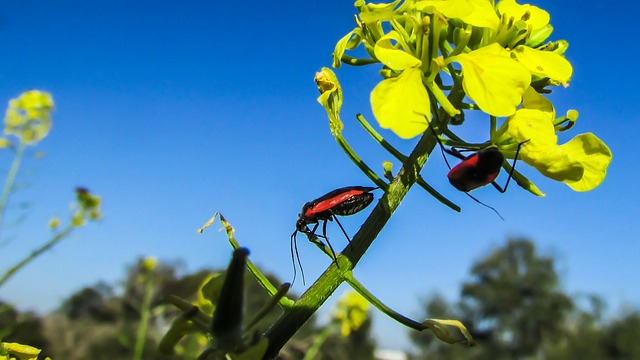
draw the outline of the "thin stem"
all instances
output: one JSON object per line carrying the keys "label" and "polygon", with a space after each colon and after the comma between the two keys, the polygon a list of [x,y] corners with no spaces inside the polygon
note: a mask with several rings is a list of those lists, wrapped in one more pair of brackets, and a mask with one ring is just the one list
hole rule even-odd
{"label": "thin stem", "polygon": [[492,142],[495,140],[497,128],[497,118],[494,116],[490,116],[490,137],[489,137]]}
{"label": "thin stem", "polygon": [[350,146],[343,137],[340,132],[334,135],[336,140],[340,146],[347,155],[363,172],[367,177],[372,180],[375,184],[386,192],[389,186],[386,182],[379,177],[365,162],[360,159],[360,158]]}
{"label": "thin stem", "polygon": [[430,92],[441,106],[442,109],[450,116],[454,116],[460,113],[460,112],[449,100],[442,90],[433,82],[429,81],[425,84],[423,80],[423,84],[430,90]]}
{"label": "thin stem", "polygon": [[245,333],[249,333],[258,323],[261,320],[273,309],[282,297],[284,297],[290,288],[290,284],[284,283],[280,288],[277,294],[270,298],[268,302],[259,310],[247,324],[245,328]]}
{"label": "thin stem", "polygon": [[[268,292],[271,297],[275,296],[279,291],[253,263],[248,259],[246,259],[246,265],[248,269],[256,279],[261,286]],[[235,238],[234,233],[234,229],[226,220],[220,213],[219,215],[220,219],[223,226],[227,234],[228,240],[234,249],[234,250],[240,248],[239,244]],[[279,303],[282,308],[286,310],[292,307],[294,303],[294,301],[284,296],[280,298]]]}
{"label": "thin stem", "polygon": [[20,140],[13,160],[9,171],[3,187],[2,193],[0,196],[0,232],[2,231],[4,222],[4,216],[8,201],[14,185],[21,163],[23,157],[25,152],[26,146],[24,142]]}
{"label": "thin stem", "polygon": [[330,323],[323,329],[321,333],[315,336],[314,340],[311,346],[310,346],[302,360],[311,360],[316,359],[320,349],[322,345],[323,345],[330,334],[335,331],[336,325]]}
{"label": "thin stem", "polygon": [[358,280],[354,278],[352,272],[345,273],[345,280],[348,284],[368,301],[382,312],[393,319],[406,326],[415,330],[421,331],[427,328],[424,325],[405,316],[393,310],[384,304],[364,287]]}
{"label": "thin stem", "polygon": [[394,180],[360,229],[353,238],[351,245],[347,245],[336,261],[332,263],[312,286],[299,298],[291,309],[280,317],[265,334],[269,339],[269,347],[264,357],[268,359],[276,357],[279,351],[284,345],[295,333],[317,310],[339,286],[344,280],[344,273],[353,269],[390,218],[417,179],[418,175],[436,144],[436,138],[429,132],[425,132]]}
{"label": "thin stem", "polygon": [[69,235],[76,227],[71,224],[61,232],[56,235],[48,242],[39,248],[35,250],[29,255],[22,260],[6,271],[0,280],[0,287],[10,278],[18,271],[42,254],[53,247],[60,241]]}
{"label": "thin stem", "polygon": [[374,59],[368,58],[355,58],[345,54],[343,54],[341,58],[341,61],[346,64],[353,66],[361,66],[373,64],[377,63],[380,61]]}
{"label": "thin stem", "polygon": [[153,295],[153,287],[152,274],[148,274],[145,277],[144,296],[141,311],[141,316],[138,325],[133,359],[138,360],[142,359],[142,355],[143,353],[151,310],[151,303]]}

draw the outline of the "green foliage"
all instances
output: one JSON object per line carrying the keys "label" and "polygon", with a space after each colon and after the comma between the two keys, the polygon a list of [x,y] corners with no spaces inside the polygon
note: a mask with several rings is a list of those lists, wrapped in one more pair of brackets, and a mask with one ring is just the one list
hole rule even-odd
{"label": "green foliage", "polygon": [[470,359],[527,359],[531,358],[558,359],[632,359],[640,357],[640,348],[636,339],[640,334],[640,312],[631,312],[607,323],[601,318],[604,307],[602,300],[595,296],[588,297],[591,309],[582,309],[577,300],[563,292],[555,267],[555,258],[537,253],[534,242],[526,240],[509,240],[504,246],[494,250],[472,266],[469,280],[465,282],[461,290],[461,300],[452,304],[437,295],[425,301],[425,311],[430,316],[462,317],[469,326],[478,346],[472,350],[445,346],[419,333],[411,333],[410,337],[420,350],[419,359],[441,358]]}

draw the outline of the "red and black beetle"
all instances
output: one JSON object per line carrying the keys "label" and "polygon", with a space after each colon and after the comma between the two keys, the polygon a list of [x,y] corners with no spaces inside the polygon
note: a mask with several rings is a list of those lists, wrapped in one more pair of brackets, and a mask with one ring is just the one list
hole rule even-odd
{"label": "red and black beetle", "polygon": [[[434,132],[442,151],[446,163],[450,170],[447,175],[450,183],[457,189],[464,192],[472,199],[482,205],[494,211],[500,218],[504,219],[497,210],[475,198],[469,192],[478,188],[491,184],[502,193],[506,192],[514,171],[521,147],[529,140],[525,141],[518,144],[513,163],[506,182],[504,188],[497,184],[495,180],[499,174],[505,158],[498,148],[493,146],[482,149],[466,157],[458,150],[454,148],[446,149],[442,144],[437,136]],[[459,158],[463,161],[451,168],[444,152]]]}
{"label": "red and black beetle", "polygon": [[477,152],[466,157],[454,148],[450,149],[443,149],[448,153],[464,160],[449,170],[448,177],[450,183],[457,189],[464,192],[468,192],[487,185],[492,184],[499,192],[504,193],[507,189],[513,173],[520,150],[525,141],[519,144],[515,156],[514,161],[504,188],[497,184],[495,180],[498,176],[505,158],[497,147],[490,147],[478,150]]}
{"label": "red and black beetle", "polygon": [[[294,281],[296,274],[294,256],[294,252],[301,270],[304,283],[304,275],[298,253],[296,237],[298,232],[306,234],[309,240],[313,242],[315,237],[320,237],[325,239],[334,259],[337,259],[335,252],[327,237],[326,233],[327,221],[335,220],[338,225],[349,242],[352,242],[343,227],[338,220],[337,216],[346,216],[355,214],[370,205],[373,200],[374,196],[371,192],[378,187],[352,186],[346,186],[332,191],[316,199],[304,204],[296,222],[296,229],[291,236],[291,255],[294,262]],[[320,224],[322,221],[322,235],[316,235],[316,231]],[[309,224],[314,224],[313,228],[309,229]]]}

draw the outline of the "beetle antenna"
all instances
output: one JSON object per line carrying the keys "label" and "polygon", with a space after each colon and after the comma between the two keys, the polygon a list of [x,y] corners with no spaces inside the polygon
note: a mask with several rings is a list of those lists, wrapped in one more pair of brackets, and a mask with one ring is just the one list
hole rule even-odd
{"label": "beetle antenna", "polygon": [[494,211],[503,221],[505,220],[498,211],[494,208],[482,202],[467,192],[465,192],[465,194],[478,203]]}
{"label": "beetle antenna", "polygon": [[[302,277],[303,285],[306,285],[305,280],[305,278],[303,268],[300,259],[297,244],[297,238],[296,236],[298,232],[298,230],[296,230],[291,236],[291,246],[290,244],[292,262],[294,274],[292,282],[293,285],[295,283],[296,275],[297,275],[296,266],[296,261],[295,261],[297,258],[298,265],[300,268],[301,275]],[[295,258],[294,255],[294,248],[295,250]]]}

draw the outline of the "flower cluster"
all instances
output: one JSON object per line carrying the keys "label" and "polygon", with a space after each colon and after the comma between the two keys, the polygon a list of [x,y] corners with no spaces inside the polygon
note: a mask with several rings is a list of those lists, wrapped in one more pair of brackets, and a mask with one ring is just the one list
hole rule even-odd
{"label": "flower cluster", "polygon": [[[17,98],[10,100],[5,117],[5,126],[4,133],[14,135],[27,144],[32,145],[38,142],[48,135],[52,124],[50,114],[54,107],[54,103],[50,94],[36,90],[30,90],[22,94]],[[6,138],[2,138],[2,145],[6,146],[10,144]]]}
{"label": "flower cluster", "polygon": [[[389,129],[405,140],[425,133],[430,126],[438,131],[444,143],[462,147],[470,145],[455,135],[450,126],[464,124],[466,110],[487,114],[490,138],[480,146],[495,146],[507,157],[513,158],[518,145],[526,141],[520,152],[524,161],[552,179],[563,182],[576,191],[588,191],[598,186],[604,178],[612,155],[605,143],[590,133],[578,135],[566,144],[558,145],[556,133],[570,128],[577,119],[577,111],[571,110],[557,119],[552,103],[544,96],[554,87],[568,85],[572,75],[572,66],[564,56],[569,44],[564,40],[546,42],[553,30],[548,12],[530,4],[520,5],[514,0],[500,0],[495,5],[493,0],[397,0],[391,3],[372,4],[357,0],[354,4],[358,11],[357,27],[338,41],[333,56],[333,66],[337,68],[344,64],[354,65],[383,64],[380,74],[384,77],[371,92],[370,99],[373,114],[382,128]],[[363,48],[366,55],[359,58],[350,56],[345,52]],[[328,96],[323,93],[324,99],[318,99],[329,109]],[[542,195],[531,183],[529,191]],[[324,84],[329,93],[336,91]],[[518,179],[521,185],[529,180]]]}

